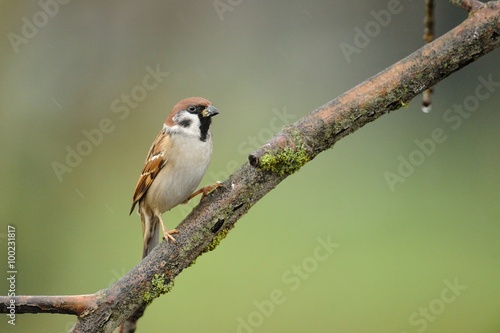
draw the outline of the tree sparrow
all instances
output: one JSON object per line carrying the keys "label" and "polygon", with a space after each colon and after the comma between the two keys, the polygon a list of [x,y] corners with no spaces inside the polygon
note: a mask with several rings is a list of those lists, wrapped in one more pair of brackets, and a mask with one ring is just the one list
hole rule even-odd
{"label": "tree sparrow", "polygon": [[138,212],[141,217],[143,236],[143,259],[158,243],[160,225],[165,239],[175,242],[172,234],[177,233],[177,229],[167,230],[162,220],[162,214],[179,204],[184,203],[196,195],[201,193],[205,195],[220,184],[206,187],[194,192],[207,169],[212,155],[212,140],[210,130],[211,118],[219,113],[209,100],[199,97],[192,97],[182,100],[174,106],[162,129],[153,142],[146,159],[144,167],[137,184],[133,196],[133,202],[130,215],[138,202]]}

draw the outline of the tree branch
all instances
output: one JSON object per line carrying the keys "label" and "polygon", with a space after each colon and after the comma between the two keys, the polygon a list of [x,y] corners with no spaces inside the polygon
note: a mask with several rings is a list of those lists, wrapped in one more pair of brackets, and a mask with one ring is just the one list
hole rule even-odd
{"label": "tree branch", "polygon": [[[424,27],[424,31],[423,38],[426,43],[429,43],[433,41],[435,37],[434,28],[434,0],[425,0],[425,8]],[[430,112],[431,106],[431,95],[433,91],[432,86],[423,92],[422,105],[422,111],[426,113]]]}
{"label": "tree branch", "polygon": [[477,0],[450,0],[451,3],[466,11],[470,13],[478,10],[484,6],[485,4]]}
{"label": "tree branch", "polygon": [[382,115],[407,105],[410,100],[420,93],[466,65],[499,46],[500,42],[500,0],[489,3],[454,29],[418,50],[407,57],[307,115],[275,136],[271,141],[250,155],[250,163],[254,166],[273,170],[268,161],[267,154],[276,154],[277,150],[296,147],[303,145],[310,160],[324,150],[332,147],[335,142]]}
{"label": "tree branch", "polygon": [[[180,232],[174,244],[163,242],[157,247],[133,269],[113,285],[92,295],[84,295],[93,302],[83,303],[84,310],[74,306],[65,313],[76,314],[80,317],[71,332],[110,332],[138,310],[151,302],[160,295],[169,291],[173,285],[174,278],[193,263],[196,258],[205,252],[213,250],[234,226],[237,221],[259,200],[288,176],[323,151],[332,147],[337,141],[383,115],[406,105],[414,97],[456,71],[496,48],[500,45],[500,1],[486,3],[456,28],[397,63],[312,112],[292,125],[286,127],[265,145],[249,156],[249,161],[231,175],[220,187],[203,199],[177,228]],[[8,313],[9,298],[2,297],[0,307],[0,312]],[[22,303],[26,296],[12,297],[18,305]],[[44,308],[40,304],[32,305],[31,309]]]}
{"label": "tree branch", "polygon": [[91,309],[95,308],[97,305],[97,300],[95,295],[75,295],[73,296],[20,296],[12,298],[5,296],[0,296],[0,313],[9,313],[11,310],[5,307],[10,303],[10,299],[15,300],[15,314],[28,313],[40,313],[73,314],[79,316],[81,316]]}

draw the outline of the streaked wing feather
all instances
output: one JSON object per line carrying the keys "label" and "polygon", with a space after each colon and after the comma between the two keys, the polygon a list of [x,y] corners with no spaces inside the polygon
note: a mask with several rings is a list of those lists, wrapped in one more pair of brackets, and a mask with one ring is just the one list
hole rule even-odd
{"label": "streaked wing feather", "polygon": [[168,153],[169,143],[166,139],[165,130],[162,130],[154,140],[155,144],[153,144],[148,153],[143,170],[142,171],[136,186],[133,197],[133,202],[130,214],[132,213],[136,205],[143,197],[162,168],[164,167],[168,160]]}

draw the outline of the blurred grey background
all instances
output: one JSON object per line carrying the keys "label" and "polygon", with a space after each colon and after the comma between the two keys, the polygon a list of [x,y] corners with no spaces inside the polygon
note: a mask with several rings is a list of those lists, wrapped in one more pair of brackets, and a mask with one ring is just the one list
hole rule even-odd
{"label": "blurred grey background", "polygon": [[[202,186],[223,179],[245,161],[250,152],[266,142],[273,133],[423,46],[423,1],[292,1],[65,1],[1,1],[0,108],[1,171],[0,204],[0,267],[7,276],[7,225],[16,226],[17,294],[87,294],[108,287],[140,261],[141,229],[138,215],[128,216],[133,191],[149,146],[173,105],[182,98],[199,95],[208,98],[221,112],[213,123],[214,156]],[[138,332],[477,332],[500,332],[500,287],[499,130],[500,87],[486,88],[482,80],[500,81],[498,49],[443,81],[435,88],[432,113],[424,114],[420,109],[421,98],[357,131],[286,180],[250,210],[215,251],[204,255],[176,279],[173,291],[154,302],[139,323]],[[15,328],[7,324],[7,316],[0,316],[1,332],[66,332],[76,320],[69,315],[17,315]],[[436,34],[444,34],[465,19],[467,15],[443,0],[436,5]],[[173,229],[199,199],[187,206],[179,207],[163,216],[168,226]],[[356,52],[346,56],[340,45],[356,46]],[[8,282],[1,278],[0,294],[7,294]],[[399,183],[386,181],[389,174],[401,176]],[[440,143],[432,139],[435,130],[441,133]],[[369,37],[355,36],[368,27]],[[423,152],[416,142],[428,143]],[[476,89],[484,94],[488,96],[477,99]]]}

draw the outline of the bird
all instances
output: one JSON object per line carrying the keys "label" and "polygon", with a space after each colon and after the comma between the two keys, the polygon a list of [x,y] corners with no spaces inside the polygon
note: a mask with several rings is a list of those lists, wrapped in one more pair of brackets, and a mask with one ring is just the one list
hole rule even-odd
{"label": "bird", "polygon": [[162,219],[162,214],[181,203],[185,203],[198,194],[206,195],[221,184],[219,183],[196,190],[200,183],[209,165],[212,154],[212,139],[210,128],[212,117],[219,114],[219,110],[207,99],[200,97],[191,97],[182,100],[175,105],[165,121],[161,130],[154,140],[149,151],[133,195],[133,201],[129,216],[133,212],[136,205],[138,205],[138,213],[141,218],[143,237],[143,251],[142,258],[146,257],[159,242],[160,227],[165,241],[177,242],[172,235],[178,233],[177,229],[170,230],[166,228]]}

